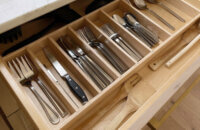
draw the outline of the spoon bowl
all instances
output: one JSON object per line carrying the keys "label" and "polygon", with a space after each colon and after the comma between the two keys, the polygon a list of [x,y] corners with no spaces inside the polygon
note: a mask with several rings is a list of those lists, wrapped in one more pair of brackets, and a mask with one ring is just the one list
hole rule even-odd
{"label": "spoon bowl", "polygon": [[135,5],[138,9],[145,10],[146,10],[159,20],[169,28],[174,31],[175,31],[175,27],[174,27],[164,19],[155,12],[147,7],[147,6],[144,0],[128,0],[128,1],[133,7]]}

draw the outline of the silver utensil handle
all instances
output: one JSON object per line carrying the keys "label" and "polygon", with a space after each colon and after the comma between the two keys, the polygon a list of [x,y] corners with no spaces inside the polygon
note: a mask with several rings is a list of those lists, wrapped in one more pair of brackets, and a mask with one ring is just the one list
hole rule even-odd
{"label": "silver utensil handle", "polygon": [[117,43],[131,56],[137,61],[141,60],[142,58],[141,54],[134,49],[124,40],[120,37],[119,37],[115,39],[116,43]]}
{"label": "silver utensil handle", "polygon": [[35,89],[33,86],[30,86],[31,91],[32,91],[42,107],[42,108],[44,111],[46,115],[50,122],[54,125],[58,124],[60,121],[59,115],[54,111],[52,107],[49,106],[47,102],[43,99]]}
{"label": "silver utensil handle", "polygon": [[141,35],[136,33],[133,29],[129,27],[125,27],[126,29],[139,39],[150,48],[152,47]]}
{"label": "silver utensil handle", "polygon": [[76,62],[79,62],[79,68],[81,66],[82,69],[92,80],[99,88],[99,89],[103,90],[106,86],[106,84],[98,78],[96,74],[90,69],[87,62],[85,61],[83,61],[85,60],[81,58],[78,60],[81,60]]}
{"label": "silver utensil handle", "polygon": [[42,82],[41,80],[37,79],[37,82],[44,93],[55,108],[58,113],[59,113],[61,117],[65,117],[67,114],[66,107],[59,101],[58,100],[47,88]]}
{"label": "silver utensil handle", "polygon": [[169,8],[160,2],[158,4],[164,9],[174,16],[182,22],[186,23],[184,22],[186,22],[185,19],[184,19],[175,12],[173,11]]}
{"label": "silver utensil handle", "polygon": [[114,54],[110,51],[109,51],[107,47],[102,44],[101,45],[97,47],[102,53],[105,57],[114,67],[116,69],[122,74],[123,73],[127,70],[127,68],[123,62]]}
{"label": "silver utensil handle", "polygon": [[175,27],[174,27],[170,24],[164,19],[161,17],[156,13],[152,10],[148,8],[146,9],[154,16],[158,19],[164,24],[170,28],[171,30],[175,31]]}
{"label": "silver utensil handle", "polygon": [[99,79],[101,79],[106,86],[110,84],[113,80],[101,67],[92,60],[89,58],[91,57],[89,57],[85,55],[86,56],[81,57],[83,58],[84,58],[84,59],[88,64],[91,70],[96,74]]}

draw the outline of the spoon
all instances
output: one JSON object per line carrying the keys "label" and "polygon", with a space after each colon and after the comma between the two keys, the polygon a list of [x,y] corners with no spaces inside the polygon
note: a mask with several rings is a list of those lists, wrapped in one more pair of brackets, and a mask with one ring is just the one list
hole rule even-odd
{"label": "spoon", "polygon": [[126,22],[130,27],[131,28],[142,38],[148,43],[152,46],[155,46],[153,45],[159,42],[159,40],[157,34],[156,34],[149,30],[137,21],[137,20],[134,16],[134,15],[130,13],[126,13],[124,17],[124,18]]}
{"label": "spoon", "polygon": [[185,22],[185,20],[175,12],[173,11],[162,3],[156,0],[147,0],[148,2],[153,4],[157,4],[164,9],[174,16],[182,22],[186,23]]}
{"label": "spoon", "polygon": [[126,21],[118,15],[116,14],[115,14],[112,16],[114,20],[125,28],[135,36],[144,42],[147,46],[151,48],[152,47],[145,39],[140,36],[142,35],[136,34],[138,33],[134,31],[133,28],[130,27],[130,25],[128,25]]}
{"label": "spoon", "polygon": [[149,11],[150,13],[164,24],[170,28],[171,30],[175,31],[175,27],[174,27],[170,24],[164,19],[161,17],[156,13],[152,10],[148,8],[145,2],[143,1],[145,0],[128,0],[128,1],[132,6],[135,5],[136,5],[136,7],[140,9]]}

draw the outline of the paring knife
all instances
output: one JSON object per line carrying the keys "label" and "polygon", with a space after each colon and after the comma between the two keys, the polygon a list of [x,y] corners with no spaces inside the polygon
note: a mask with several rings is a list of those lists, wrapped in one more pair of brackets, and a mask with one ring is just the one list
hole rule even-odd
{"label": "paring knife", "polygon": [[44,52],[46,56],[56,70],[61,77],[66,80],[67,83],[70,88],[74,93],[80,100],[84,105],[87,101],[88,102],[87,96],[86,95],[80,86],[74,81],[63,67],[55,57],[48,49],[44,49]]}

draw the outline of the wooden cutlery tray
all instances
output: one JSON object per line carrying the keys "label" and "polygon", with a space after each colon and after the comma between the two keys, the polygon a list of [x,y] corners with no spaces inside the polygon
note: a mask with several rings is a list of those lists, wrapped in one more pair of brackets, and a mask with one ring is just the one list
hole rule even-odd
{"label": "wooden cutlery tray", "polygon": [[[143,79],[135,86],[137,95],[144,101],[138,110],[127,117],[121,124],[119,128],[124,130],[129,128],[134,129],[141,129],[153,116],[181,86],[200,66],[200,45],[196,44],[179,60],[175,64],[168,69],[164,64],[157,71],[152,71],[148,66],[151,62],[168,51],[172,51],[176,46],[168,50],[172,43],[176,42],[177,46],[179,42],[184,41],[188,36],[188,41],[192,40],[199,32],[197,28],[195,30],[196,24],[200,17],[200,8],[196,7],[189,2],[189,0],[160,0],[165,4],[175,11],[186,20],[185,24],[179,21],[166,12],[162,10],[155,5],[148,4],[148,7],[157,12],[170,22],[176,29],[175,31],[171,31],[164,25],[157,20],[146,11],[140,10],[129,5],[126,0],[115,0],[109,4],[86,16],[22,48],[6,56],[1,58],[0,70],[5,79],[9,84],[12,91],[29,115],[32,120],[39,129],[83,129],[87,130],[92,129],[96,129],[100,130],[105,128],[120,111],[125,103],[126,99],[121,101],[111,109],[109,107],[112,103],[124,82],[136,73],[138,73]],[[60,123],[56,125],[52,125],[48,120],[37,100],[28,88],[22,86],[13,75],[7,64],[7,62],[16,57],[26,54],[30,59],[39,72],[39,77],[60,100],[68,108],[68,115],[61,119]],[[92,81],[75,63],[64,51],[57,43],[58,38],[66,35],[70,37],[89,55],[89,57],[102,67],[104,71],[108,73],[114,80],[108,87],[101,91]],[[159,36],[159,44],[152,49],[147,46],[139,39],[133,35],[112,19],[112,15],[115,14],[122,16],[126,12],[130,12],[134,14],[143,25],[156,32]],[[99,54],[99,52],[93,49],[78,36],[76,31],[84,26],[89,26],[101,42],[102,41],[110,50],[116,53],[119,58],[127,65],[129,69],[124,74],[120,74],[108,61]],[[84,105],[74,96],[67,86],[64,80],[57,74],[55,70],[46,58],[43,52],[43,48],[48,48],[56,57],[73,78],[85,92],[89,99],[89,102]],[[106,23],[111,24],[119,34],[133,46],[144,56],[143,59],[137,62],[119,47],[105,34],[98,28]],[[50,70],[69,94],[75,101],[79,107],[78,109],[58,85],[54,81],[49,75],[43,64]],[[189,31],[192,27],[194,28],[191,36],[185,35],[182,39],[177,42],[177,39],[182,37],[183,33]],[[97,120],[102,111],[108,111],[101,119]],[[40,87],[35,88],[41,93]],[[38,84],[32,83],[36,86]]]}

